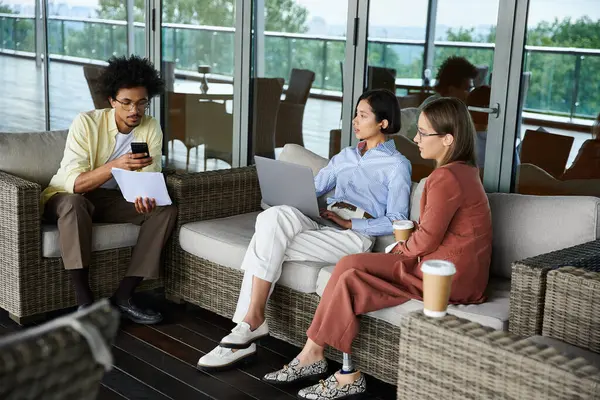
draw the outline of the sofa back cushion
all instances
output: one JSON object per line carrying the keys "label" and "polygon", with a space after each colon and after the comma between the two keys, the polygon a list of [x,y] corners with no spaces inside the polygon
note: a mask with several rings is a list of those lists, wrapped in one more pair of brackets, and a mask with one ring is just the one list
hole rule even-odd
{"label": "sofa back cushion", "polygon": [[0,132],[0,170],[38,184],[44,189],[49,183],[52,177],[57,171],[63,156],[68,130],[62,130],[60,131],[15,133]]}
{"label": "sofa back cushion", "polygon": [[493,246],[491,268],[491,273],[497,276],[509,278],[511,274],[511,266],[513,262],[527,258],[594,240],[600,238],[599,219],[600,198],[577,196],[539,196],[499,193],[490,193],[488,196],[491,209],[493,232]]}

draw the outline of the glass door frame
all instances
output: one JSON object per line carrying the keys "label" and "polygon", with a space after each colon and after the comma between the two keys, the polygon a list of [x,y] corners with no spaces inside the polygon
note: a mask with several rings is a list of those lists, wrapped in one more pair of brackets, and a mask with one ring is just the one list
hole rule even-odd
{"label": "glass door frame", "polygon": [[[233,96],[232,159],[232,168],[247,166],[247,160],[245,156],[248,143],[248,108],[242,106],[249,103],[249,81],[251,22],[251,0],[235,0],[235,14],[234,59]],[[163,4],[162,0],[146,0],[146,55],[159,72],[162,68],[162,16]],[[161,95],[151,102],[150,114],[161,123]],[[169,135],[168,131],[163,133],[163,148],[166,148]]]}
{"label": "glass door frame", "polygon": [[497,25],[493,72],[491,87],[490,107],[498,107],[499,111],[495,119],[491,114],[488,126],[488,137],[486,145],[486,154],[484,174],[484,186],[487,192],[510,192],[511,186],[513,163],[517,131],[520,127],[521,110],[520,97],[521,72],[525,50],[525,41],[527,17],[529,5],[529,0],[504,0],[499,2],[499,12]]}
{"label": "glass door frame", "polygon": [[[494,115],[490,115],[483,182],[487,192],[510,192],[515,141],[520,115],[519,94],[529,0],[500,0],[499,4],[491,89],[490,107],[497,108],[498,112]],[[345,87],[345,92],[353,95],[345,97],[344,106],[342,141],[343,145],[354,145],[358,142],[351,132],[351,123],[354,105],[362,93],[366,71],[369,14],[370,0],[357,2],[350,0],[356,7],[357,27],[348,32],[348,37],[355,41],[354,59],[349,59],[351,52],[347,51],[347,65],[350,60],[353,64],[353,78],[350,88]],[[435,12],[428,10],[428,30],[433,29]],[[437,9],[437,0],[429,2],[429,7]],[[424,67],[432,60],[425,60]],[[430,42],[434,39],[429,33]],[[431,42],[424,45],[432,46]],[[346,69],[345,74],[350,74]],[[359,35],[355,39],[354,34]]]}

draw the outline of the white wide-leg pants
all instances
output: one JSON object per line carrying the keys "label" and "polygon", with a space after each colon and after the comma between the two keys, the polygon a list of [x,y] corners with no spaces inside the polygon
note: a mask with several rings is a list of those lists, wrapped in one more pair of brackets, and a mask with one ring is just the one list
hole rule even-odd
{"label": "white wide-leg pants", "polygon": [[369,251],[375,239],[351,230],[340,230],[319,225],[295,208],[288,206],[274,206],[259,214],[256,221],[255,231],[242,263],[242,268],[245,272],[236,310],[232,321],[237,323],[241,322],[247,313],[251,298],[252,282],[254,276],[272,283],[269,296],[272,292],[275,284],[281,275],[283,261],[309,261],[336,264],[343,256]]}

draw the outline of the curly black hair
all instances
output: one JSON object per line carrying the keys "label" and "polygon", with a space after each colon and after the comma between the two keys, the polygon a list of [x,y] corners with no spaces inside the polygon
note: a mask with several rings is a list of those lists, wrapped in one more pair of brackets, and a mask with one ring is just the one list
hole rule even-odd
{"label": "curly black hair", "polygon": [[478,76],[478,71],[476,67],[463,57],[455,56],[450,56],[440,66],[436,79],[436,90],[440,88],[455,87],[461,87],[463,83],[466,79],[474,79]]}
{"label": "curly black hair", "polygon": [[160,77],[159,73],[148,59],[134,55],[128,57],[111,57],[108,61],[108,65],[100,77],[99,80],[98,88],[106,98],[116,98],[117,92],[123,88],[145,87],[148,92],[149,100],[162,92],[164,87],[164,80]]}

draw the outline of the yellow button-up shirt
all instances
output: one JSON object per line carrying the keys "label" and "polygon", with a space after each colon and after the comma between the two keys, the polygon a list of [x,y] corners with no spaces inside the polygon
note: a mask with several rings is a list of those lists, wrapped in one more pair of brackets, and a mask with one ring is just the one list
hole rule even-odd
{"label": "yellow button-up shirt", "polygon": [[[41,199],[42,207],[54,194],[62,192],[74,193],[74,185],[78,176],[82,173],[91,171],[105,164],[114,152],[118,130],[115,119],[115,109],[104,109],[81,113],[75,118],[69,130],[64,153],[58,172],[53,176],[48,187],[42,192]],[[153,159],[152,164],[140,170],[144,172],[160,172],[162,156],[162,131],[158,122],[150,116],[144,115],[140,124],[132,132],[135,142],[147,142],[150,155]]]}

